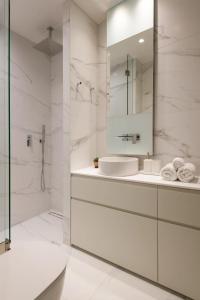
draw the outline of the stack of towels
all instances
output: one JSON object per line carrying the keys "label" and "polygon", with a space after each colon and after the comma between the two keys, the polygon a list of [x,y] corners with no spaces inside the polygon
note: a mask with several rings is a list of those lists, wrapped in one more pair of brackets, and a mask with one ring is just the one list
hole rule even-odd
{"label": "stack of towels", "polygon": [[171,162],[173,163],[169,163],[164,167],[163,167],[161,171],[161,175],[165,180],[172,181],[179,180],[186,183],[190,182],[194,179],[195,175],[196,168],[195,168],[194,164],[190,163],[185,163],[184,159],[182,158],[176,158]]}

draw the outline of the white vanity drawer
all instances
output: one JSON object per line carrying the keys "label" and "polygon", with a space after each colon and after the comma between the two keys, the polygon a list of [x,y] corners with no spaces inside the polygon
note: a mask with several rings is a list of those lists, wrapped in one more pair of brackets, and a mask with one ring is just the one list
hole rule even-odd
{"label": "white vanity drawer", "polygon": [[152,280],[157,280],[157,221],[152,219],[139,216],[132,214],[109,208],[77,200],[71,199],[71,244],[79,247],[103,258],[109,261],[148,278]]}
{"label": "white vanity drawer", "polygon": [[73,198],[84,200],[95,203],[129,211],[154,217],[157,217],[157,187],[149,185],[132,183],[122,182],[106,179],[99,179],[91,177],[76,176],[72,176],[71,185],[71,194]]}
{"label": "white vanity drawer", "polygon": [[200,230],[197,230],[177,225],[167,223],[158,221],[158,259],[159,257],[158,266],[158,282],[163,285],[189,297],[196,300],[200,300]]}
{"label": "white vanity drawer", "polygon": [[200,228],[200,192],[192,190],[178,189],[159,187],[158,190],[158,218],[174,222],[183,224]]}

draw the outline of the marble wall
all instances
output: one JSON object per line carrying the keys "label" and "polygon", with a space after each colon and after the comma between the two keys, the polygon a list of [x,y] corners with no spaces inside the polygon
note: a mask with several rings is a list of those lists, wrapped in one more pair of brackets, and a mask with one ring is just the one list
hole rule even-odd
{"label": "marble wall", "polygon": [[[200,55],[199,50],[200,46],[199,31],[200,21],[199,17],[200,5],[200,0],[178,0],[174,1],[162,0],[158,0],[156,7],[156,51],[155,55],[156,63],[156,77],[155,96],[154,103],[155,107],[154,116],[155,120],[154,127],[154,149],[155,157],[159,157],[162,161],[163,165],[168,162],[174,157],[179,156],[184,157],[187,161],[191,161],[197,165],[197,173],[200,174],[200,141],[198,137],[200,114],[200,87],[199,83],[200,65]],[[105,24],[99,26],[101,29],[101,50],[103,54],[104,65],[102,65],[99,73],[100,83],[100,98],[97,113],[97,154],[100,156],[107,154],[106,143],[106,79],[106,69],[105,65],[106,57],[106,42],[105,37],[106,33]]]}
{"label": "marble wall", "polygon": [[105,36],[106,23],[100,28],[73,1],[69,0],[65,4],[65,10],[63,22],[63,102],[62,109],[63,113],[62,120],[63,152],[63,167],[61,177],[62,177],[64,209],[65,214],[64,229],[64,240],[69,244],[70,208],[70,171],[76,169],[87,167],[92,164],[93,159],[97,155],[98,141],[103,140],[105,133],[106,115],[100,111],[104,112],[106,104],[106,75],[106,34]]}
{"label": "marble wall", "polygon": [[70,192],[70,179],[71,173],[70,175],[71,161],[71,147],[70,124],[70,113],[71,109],[70,88],[70,51],[71,40],[70,27],[70,9],[71,1],[67,1],[65,4],[65,8],[63,18],[63,94],[62,117],[62,125],[63,147],[63,165],[62,170],[61,177],[63,188],[63,194],[64,216],[64,220],[63,224],[64,228],[63,233],[64,231],[64,241],[70,245],[70,201],[71,197]]}
{"label": "marble wall", "polygon": [[63,157],[63,133],[62,129],[63,123],[63,54],[59,53],[51,58],[51,208],[59,212],[63,212],[63,188],[62,179]]}
{"label": "marble wall", "polygon": [[[106,129],[107,117],[106,113],[107,109],[107,59],[106,36],[106,21],[99,25],[95,24],[74,2],[69,0],[67,3],[67,8],[69,15],[67,26],[65,25],[67,33],[64,38],[64,43],[68,36],[68,43],[70,50],[69,64],[70,68],[68,75],[70,79],[70,93],[68,96],[70,100],[69,117],[70,124],[69,127],[70,134],[71,164],[71,170],[87,167],[92,164],[93,158],[97,156],[102,156],[106,154]],[[83,84],[76,85],[81,82]],[[66,59],[63,60],[65,64]]]}
{"label": "marble wall", "polygon": [[[11,174],[12,192],[12,223],[15,224],[50,209],[63,213],[64,208],[63,189],[63,156],[64,158],[63,141],[63,58],[62,53],[58,54],[51,58],[44,54],[34,49],[31,42],[12,32],[11,63],[11,118],[12,122],[11,127],[12,170]],[[46,127],[45,154],[45,175],[46,191],[42,192],[40,187],[42,150],[40,141],[43,123]],[[28,148],[26,143],[28,134],[32,136],[32,146]]]}
{"label": "marble wall", "polygon": [[[31,42],[12,32],[11,41],[12,41],[11,54],[11,191],[12,223],[14,224],[22,221],[40,213],[50,208],[50,167],[51,163],[50,138],[50,121],[51,105],[50,100],[51,96],[50,75],[50,61],[48,57],[34,49]],[[46,191],[42,192],[40,187],[41,165],[41,145],[39,141],[41,137],[42,127],[43,123],[46,127],[45,165],[45,171]],[[32,135],[32,146],[27,148],[27,136]]]}
{"label": "marble wall", "polygon": [[156,16],[157,41],[156,50],[156,82],[155,115],[155,154],[162,159],[163,164],[169,161],[176,156],[181,156],[195,163],[198,168],[198,174],[200,174],[200,141],[199,137],[200,117],[200,86],[199,82],[200,70],[200,35],[199,31],[200,23],[199,13],[200,9],[200,0],[178,0],[174,1],[162,0],[158,0],[158,4]]}
{"label": "marble wall", "polygon": [[75,3],[71,2],[70,9],[70,101],[71,108],[70,111],[70,125],[71,147],[71,170],[86,167],[92,163],[92,161],[96,155],[96,119],[97,95],[98,91],[97,82],[98,60],[98,27]]}
{"label": "marble wall", "polygon": [[103,21],[98,27],[98,84],[97,102],[98,104],[97,109],[96,136],[96,140],[97,150],[96,148],[97,156],[99,157],[107,155],[106,135],[107,121],[107,89],[108,85],[107,78],[107,44],[106,40],[107,32],[107,25],[106,21]]}

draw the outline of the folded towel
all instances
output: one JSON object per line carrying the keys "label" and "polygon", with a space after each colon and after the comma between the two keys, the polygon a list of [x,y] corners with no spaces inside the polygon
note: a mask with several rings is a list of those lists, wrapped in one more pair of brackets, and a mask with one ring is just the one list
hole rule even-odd
{"label": "folded towel", "polygon": [[190,163],[186,163],[184,166],[179,169],[177,175],[179,180],[186,183],[190,182],[194,179],[195,175],[196,168],[195,168],[194,164]]}
{"label": "folded towel", "polygon": [[173,181],[177,180],[177,173],[173,165],[173,163],[168,163],[166,166],[161,169],[161,175],[163,178],[164,179],[169,181]]}
{"label": "folded towel", "polygon": [[183,167],[185,163],[183,158],[180,158],[179,157],[175,158],[172,162],[172,163],[176,171],[178,171],[179,168]]}

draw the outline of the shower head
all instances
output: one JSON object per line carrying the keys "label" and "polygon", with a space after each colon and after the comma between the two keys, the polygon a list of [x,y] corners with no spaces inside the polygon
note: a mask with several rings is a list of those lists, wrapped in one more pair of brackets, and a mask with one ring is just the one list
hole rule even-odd
{"label": "shower head", "polygon": [[47,29],[49,33],[49,34],[48,38],[45,39],[39,43],[34,46],[34,48],[46,54],[51,57],[62,51],[62,45],[56,42],[52,39],[52,36],[54,29],[53,27],[48,27]]}

